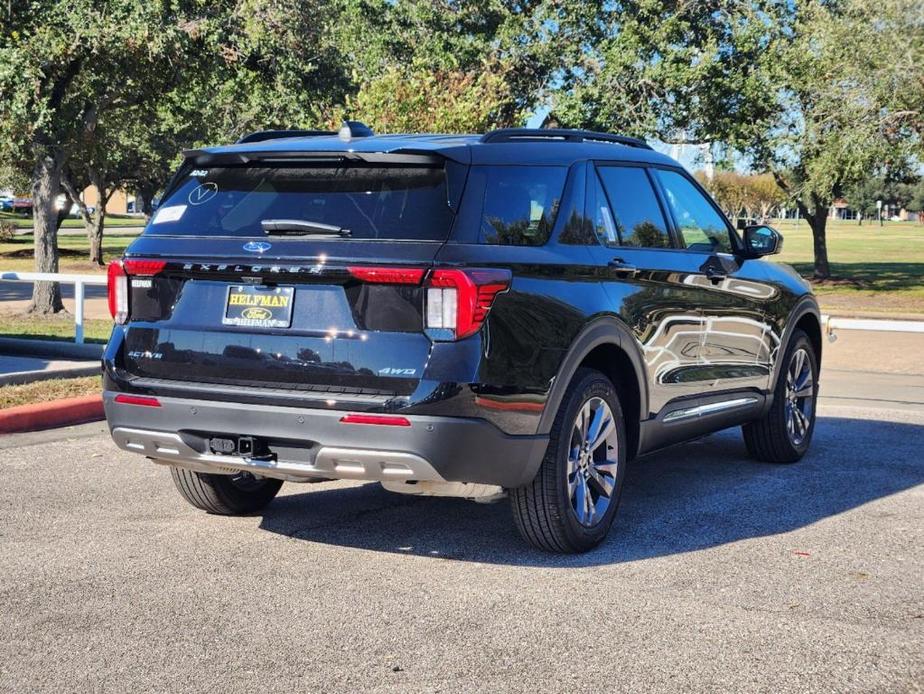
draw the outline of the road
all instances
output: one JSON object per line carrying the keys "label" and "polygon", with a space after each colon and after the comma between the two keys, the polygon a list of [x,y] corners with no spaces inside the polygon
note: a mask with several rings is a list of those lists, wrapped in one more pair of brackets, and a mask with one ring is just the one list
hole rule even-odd
{"label": "road", "polygon": [[515,534],[507,506],[390,495],[375,485],[335,482],[306,486],[289,484],[264,514],[241,518],[210,517],[187,506],[175,492],[167,470],[115,449],[101,424],[0,439],[0,605],[0,691],[484,691],[761,691],[770,692],[921,691],[924,680],[924,379],[833,369],[825,373],[819,423],[811,452],[799,465],[775,466],[748,461],[737,431],[722,433],[639,460],[630,467],[615,531],[599,550],[576,558],[543,554],[527,548]]}

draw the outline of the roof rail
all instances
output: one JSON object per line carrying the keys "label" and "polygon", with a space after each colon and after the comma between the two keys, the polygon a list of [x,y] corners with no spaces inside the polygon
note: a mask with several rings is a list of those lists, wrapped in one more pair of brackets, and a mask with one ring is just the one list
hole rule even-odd
{"label": "roof rail", "polygon": [[511,142],[521,140],[543,140],[576,142],[593,141],[617,143],[628,146],[651,150],[652,148],[644,139],[621,135],[576,129],[552,128],[543,129],[527,128],[505,128],[492,131],[482,136],[480,142],[485,143],[492,143]]}
{"label": "roof rail", "polygon": [[317,130],[266,130],[262,131],[257,131],[244,136],[237,140],[236,144],[259,142],[276,139],[336,135],[336,132]]}

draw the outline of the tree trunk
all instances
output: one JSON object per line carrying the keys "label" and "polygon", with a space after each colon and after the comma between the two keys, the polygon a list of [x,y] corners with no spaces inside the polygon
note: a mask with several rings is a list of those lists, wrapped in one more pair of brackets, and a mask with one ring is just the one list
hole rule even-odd
{"label": "tree trunk", "polygon": [[[36,272],[57,273],[59,263],[57,237],[58,225],[58,212],[55,208],[56,199],[61,189],[61,171],[63,164],[63,154],[52,149],[37,151],[32,184],[34,251]],[[32,300],[29,309],[30,313],[45,314],[57,313],[64,310],[59,284],[50,282],[36,282],[33,286]]]}
{"label": "tree trunk", "polygon": [[819,280],[829,279],[831,275],[826,239],[826,226],[828,214],[828,206],[813,197],[812,202],[812,209],[809,209],[800,202],[799,205],[811,229],[813,237],[814,259],[814,279]]}
{"label": "tree trunk", "polygon": [[106,213],[106,202],[101,194],[96,211],[92,214],[90,222],[87,226],[87,231],[90,248],[90,261],[100,266],[104,265],[102,250],[103,233]]}
{"label": "tree trunk", "polygon": [[153,213],[153,201],[157,191],[156,186],[148,184],[139,184],[139,189],[136,196],[136,200],[140,197],[141,201],[140,206],[136,204],[136,211],[141,211],[149,220]]}

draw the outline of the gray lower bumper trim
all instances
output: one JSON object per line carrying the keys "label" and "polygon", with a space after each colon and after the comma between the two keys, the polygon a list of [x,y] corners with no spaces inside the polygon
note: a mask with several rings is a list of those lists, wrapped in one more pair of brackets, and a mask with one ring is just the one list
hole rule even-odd
{"label": "gray lower bumper trim", "polygon": [[177,433],[118,427],[111,431],[114,442],[122,449],[147,456],[158,462],[215,474],[234,474],[242,471],[292,481],[310,481],[318,478],[355,479],[374,481],[404,480],[427,481],[445,481],[427,461],[411,453],[330,447],[323,447],[318,450],[313,461],[279,460],[201,453],[188,446]]}
{"label": "gray lower bumper trim", "polygon": [[[202,471],[232,473],[242,469],[283,479],[307,481],[320,478],[341,478],[377,481],[390,480],[446,481],[496,485],[509,488],[525,485],[535,476],[548,444],[548,436],[511,436],[484,420],[407,413],[410,426],[382,426],[346,424],[340,421],[346,410],[286,407],[158,396],[159,408],[116,403],[114,391],[105,391],[103,397],[108,423],[117,444],[125,450],[172,464]],[[249,436],[269,447],[270,458],[254,458],[216,454],[210,450],[209,440],[213,437],[235,438]]]}

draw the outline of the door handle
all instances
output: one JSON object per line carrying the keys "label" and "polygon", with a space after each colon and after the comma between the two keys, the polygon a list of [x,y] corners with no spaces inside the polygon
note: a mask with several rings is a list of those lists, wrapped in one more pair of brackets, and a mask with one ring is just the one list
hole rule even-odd
{"label": "door handle", "polygon": [[639,269],[625,262],[624,258],[616,257],[609,261],[608,265],[610,269],[615,271],[618,274],[634,277],[640,273]]}

